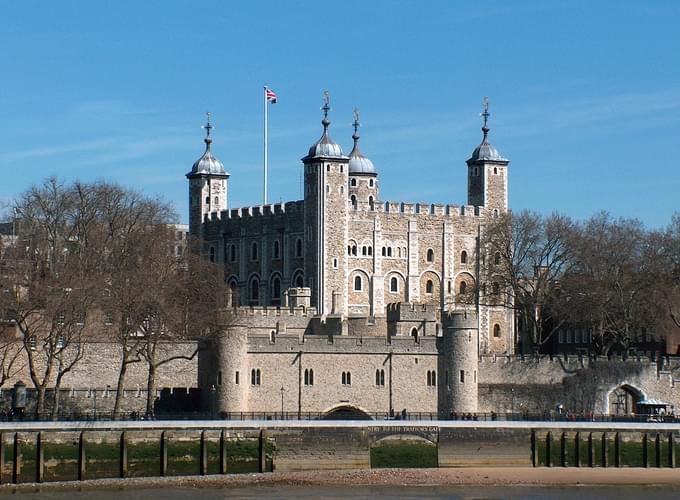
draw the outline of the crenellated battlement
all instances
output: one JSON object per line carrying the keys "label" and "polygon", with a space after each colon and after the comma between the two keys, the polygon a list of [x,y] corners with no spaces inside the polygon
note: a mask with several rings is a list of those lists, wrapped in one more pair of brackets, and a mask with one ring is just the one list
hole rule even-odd
{"label": "crenellated battlement", "polygon": [[252,206],[214,212],[205,215],[204,220],[205,223],[216,222],[231,220],[247,219],[265,217],[274,217],[287,215],[293,217],[303,214],[304,200],[299,200],[291,202]]}
{"label": "crenellated battlement", "polygon": [[258,316],[265,317],[298,317],[311,318],[317,315],[316,307],[311,307],[307,308],[303,307],[295,307],[297,308],[287,307],[261,306],[240,306],[229,310],[236,316],[241,317],[254,317]]}
{"label": "crenellated battlement", "polygon": [[400,202],[388,201],[376,206],[376,211],[383,213],[436,216],[453,218],[457,217],[479,217],[484,215],[484,207],[469,205],[459,205]]}

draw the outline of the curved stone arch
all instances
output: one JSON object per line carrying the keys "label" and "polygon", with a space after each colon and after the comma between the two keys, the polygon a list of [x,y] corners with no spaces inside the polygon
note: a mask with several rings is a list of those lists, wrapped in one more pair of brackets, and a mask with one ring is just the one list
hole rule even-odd
{"label": "curved stone arch", "polygon": [[432,268],[426,268],[428,269],[424,269],[420,274],[419,278],[422,279],[423,276],[427,273],[432,273],[436,276],[440,283],[441,281],[441,276],[439,272]]}
{"label": "curved stone arch", "polygon": [[[439,273],[431,269],[427,269],[420,274],[419,282],[420,288],[420,294],[421,302],[426,303],[439,304],[442,291],[442,282]],[[428,282],[432,282],[431,290],[428,286]]]}
{"label": "curved stone arch", "polygon": [[[274,304],[278,305],[281,304],[283,295],[283,279],[282,275],[280,271],[274,271],[270,273],[268,282],[268,286],[270,298],[270,301]],[[279,280],[279,293],[277,298],[274,293],[274,281],[277,277]]]}
{"label": "curved stone arch", "polygon": [[424,430],[412,429],[408,427],[402,431],[398,428],[381,430],[369,433],[369,445],[373,446],[384,440],[391,439],[400,438],[405,435],[411,436],[435,445],[438,445],[438,437],[439,433],[437,428],[435,428],[430,431],[423,429]]}
{"label": "curved stone arch", "polygon": [[360,416],[365,420],[373,420],[368,410],[367,410],[359,405],[351,403],[339,403],[326,408],[321,412],[321,419],[327,419],[332,414],[339,411],[346,410],[355,413]]}
{"label": "curved stone arch", "polygon": [[[474,296],[476,284],[476,280],[472,274],[466,271],[462,271],[457,273],[454,277],[453,293],[457,302],[466,302],[470,303],[474,301]],[[466,282],[466,290],[464,296],[461,296],[460,291],[462,281]]]}
{"label": "curved stone arch", "polygon": [[304,270],[301,268],[295,268],[291,274],[291,287],[295,287],[297,288],[299,287],[298,278],[301,278],[302,282],[302,286],[304,286]]}
{"label": "curved stone arch", "polygon": [[[405,274],[398,270],[393,269],[386,272],[384,276],[384,290],[385,302],[386,304],[406,301],[406,294],[407,282]],[[398,288],[397,292],[392,292],[391,287],[391,278],[396,277],[398,281]]]}
{"label": "curved stone arch", "polygon": [[[620,390],[624,391],[630,395],[634,400],[631,402],[634,404],[638,401],[646,399],[646,395],[644,391],[635,385],[627,381],[622,381],[615,385],[609,386],[605,393],[601,413],[606,414],[610,414],[610,409],[614,403],[611,399],[611,395]],[[635,408],[629,413],[635,413]]]}
{"label": "curved stone arch", "polygon": [[[251,305],[259,305],[262,303],[262,299],[261,294],[259,289],[262,280],[260,274],[256,272],[252,272],[248,277],[246,281],[247,286],[246,291],[247,303]],[[253,298],[253,280],[257,280],[258,284],[257,298]]]}

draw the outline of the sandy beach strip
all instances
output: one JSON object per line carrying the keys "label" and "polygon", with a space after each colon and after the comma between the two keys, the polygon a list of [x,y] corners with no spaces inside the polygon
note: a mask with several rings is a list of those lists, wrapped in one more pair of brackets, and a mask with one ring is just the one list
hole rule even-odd
{"label": "sandy beach strip", "polygon": [[205,488],[271,486],[380,486],[550,486],[649,485],[680,486],[680,471],[676,469],[610,468],[530,468],[526,467],[508,468],[488,468],[408,469],[386,469],[289,472],[279,472],[259,474],[238,474],[157,478],[99,479],[63,482],[12,484],[0,485],[0,493],[60,490],[135,489],[168,487],[175,488]]}

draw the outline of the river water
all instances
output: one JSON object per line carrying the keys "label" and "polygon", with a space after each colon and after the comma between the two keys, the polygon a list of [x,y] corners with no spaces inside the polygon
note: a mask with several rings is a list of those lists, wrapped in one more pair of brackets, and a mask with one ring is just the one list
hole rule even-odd
{"label": "river water", "polygon": [[26,493],[17,494],[15,498],[25,499],[58,500],[120,500],[123,494],[125,500],[147,500],[151,499],[180,500],[257,499],[266,499],[270,500],[295,498],[308,499],[343,499],[349,497],[362,500],[370,500],[384,498],[411,499],[463,499],[467,500],[496,499],[518,499],[575,500],[588,500],[603,499],[622,500],[646,498],[650,500],[680,499],[680,488],[669,486],[633,486],[617,487],[607,486],[529,487],[525,486],[497,487],[439,486],[400,487],[386,486],[351,487],[277,486],[254,486],[256,487],[160,488],[121,490],[111,490]]}

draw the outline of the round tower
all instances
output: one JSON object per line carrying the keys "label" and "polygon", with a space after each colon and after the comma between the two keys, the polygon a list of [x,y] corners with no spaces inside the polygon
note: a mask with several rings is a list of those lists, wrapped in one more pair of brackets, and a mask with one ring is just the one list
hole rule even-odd
{"label": "round tower", "polygon": [[462,413],[476,413],[478,408],[478,324],[477,315],[470,311],[456,311],[445,315],[444,322],[443,367],[446,372],[445,379],[446,379],[444,412],[461,414]]}
{"label": "round tower", "polygon": [[215,361],[213,376],[208,389],[212,392],[212,386],[215,386],[213,407],[216,414],[223,412],[231,413],[248,411],[248,401],[247,394],[251,381],[251,375],[255,376],[254,382],[261,378],[261,374],[250,374],[247,351],[247,328],[240,326],[230,326],[215,342]]}

